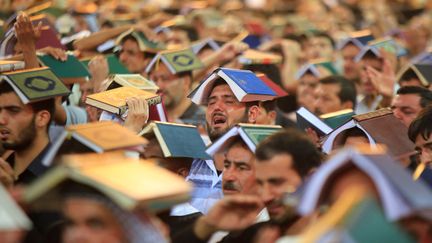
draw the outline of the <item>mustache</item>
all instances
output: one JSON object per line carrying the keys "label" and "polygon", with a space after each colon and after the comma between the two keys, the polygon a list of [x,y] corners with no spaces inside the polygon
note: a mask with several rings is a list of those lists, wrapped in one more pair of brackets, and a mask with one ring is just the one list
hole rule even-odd
{"label": "mustache", "polygon": [[234,182],[228,181],[227,183],[226,181],[223,185],[223,189],[227,190],[231,190],[240,191],[239,185],[238,187]]}

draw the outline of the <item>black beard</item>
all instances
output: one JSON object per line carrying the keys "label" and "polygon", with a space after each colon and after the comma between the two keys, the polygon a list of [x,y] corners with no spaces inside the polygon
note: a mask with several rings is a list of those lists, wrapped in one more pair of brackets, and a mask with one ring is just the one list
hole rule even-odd
{"label": "black beard", "polygon": [[[212,129],[207,121],[206,122],[206,127],[207,133],[210,139],[210,141],[214,142],[222,136],[227,132],[235,125],[239,123],[247,123],[248,121],[248,111],[245,111],[244,115],[243,116],[239,121],[232,124],[233,125],[226,128],[227,129],[217,131]],[[228,122],[228,119],[227,120]]]}
{"label": "black beard", "polygon": [[14,143],[9,143],[5,142],[2,144],[4,149],[9,150],[18,151],[22,151],[27,149],[32,146],[33,143],[36,136],[35,119],[35,117],[33,117],[29,125],[23,129],[21,131],[16,142]]}

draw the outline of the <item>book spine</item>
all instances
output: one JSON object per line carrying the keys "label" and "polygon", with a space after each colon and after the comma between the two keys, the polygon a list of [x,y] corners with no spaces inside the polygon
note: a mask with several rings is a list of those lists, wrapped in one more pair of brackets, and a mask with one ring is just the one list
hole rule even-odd
{"label": "book spine", "polygon": [[4,64],[0,64],[0,72],[6,72],[13,71],[17,70],[24,69],[25,65],[25,63],[23,62],[20,62],[16,63],[12,63]]}
{"label": "book spine", "polygon": [[157,96],[147,99],[148,104],[151,105],[155,105],[161,103],[161,96]]}

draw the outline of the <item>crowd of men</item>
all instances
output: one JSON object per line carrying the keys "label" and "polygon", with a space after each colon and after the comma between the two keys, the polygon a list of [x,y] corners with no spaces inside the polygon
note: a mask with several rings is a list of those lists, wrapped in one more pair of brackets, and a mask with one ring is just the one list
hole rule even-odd
{"label": "crowd of men", "polygon": [[[0,68],[4,60],[24,61],[23,71],[43,66],[38,58],[43,53],[63,62],[71,55],[85,62],[89,75],[86,82],[64,82],[72,92],[66,97],[52,97],[25,102],[14,85],[2,76],[0,83],[0,189],[7,189],[7,194],[0,193],[0,242],[102,242],[106,243],[177,242],[432,242],[432,164],[432,4],[428,1],[359,0],[355,1],[341,0],[183,1],[107,0],[43,1],[36,0],[16,1],[0,0],[0,21],[2,28],[0,46]],[[141,160],[153,160],[192,186],[188,197],[159,210],[125,208],[112,198],[113,193],[98,186],[70,180],[60,185],[60,199],[46,199],[42,204],[58,206],[42,211],[26,199],[34,185],[62,163],[59,155],[52,164],[45,161],[65,127],[107,120],[117,123],[146,140],[147,144],[137,153]],[[168,156],[158,134],[152,137],[142,133],[148,125],[157,120],[170,123],[192,125],[199,133],[208,148],[241,124],[278,128],[275,133],[268,135],[253,148],[239,134],[206,156]],[[140,74],[158,87],[163,116],[153,118],[154,107],[144,97],[136,96],[126,98],[128,111],[120,116],[86,104],[86,97],[107,90],[112,72],[109,59],[112,54],[130,74]],[[359,122],[385,109],[400,126],[395,130],[391,124],[380,124],[380,135],[374,135],[367,126],[348,127],[340,144],[327,151],[322,146],[332,133],[322,133],[313,126],[303,127],[297,122],[296,111],[303,106],[317,117],[350,108],[355,116],[350,121]],[[271,99],[264,99],[252,91],[244,91],[252,97],[242,100],[232,82],[221,74],[199,94],[199,87],[212,75],[223,70],[251,70],[257,78],[264,74],[272,84],[265,83],[276,92]],[[31,227],[3,219],[2,212],[13,212],[7,205],[6,195],[29,217]],[[178,69],[163,55],[192,50],[189,63]],[[52,28],[63,46],[39,45],[47,27]],[[408,153],[394,153],[395,143],[378,143],[392,140],[411,145]],[[12,49],[2,48],[11,32],[16,40]],[[365,210],[355,216],[369,202],[378,206],[377,211]],[[42,13],[46,22],[36,22],[33,17]],[[181,147],[189,141],[173,141]],[[337,132],[348,120],[332,129]],[[147,179],[149,187],[159,187]],[[247,85],[253,80],[239,80]]]}

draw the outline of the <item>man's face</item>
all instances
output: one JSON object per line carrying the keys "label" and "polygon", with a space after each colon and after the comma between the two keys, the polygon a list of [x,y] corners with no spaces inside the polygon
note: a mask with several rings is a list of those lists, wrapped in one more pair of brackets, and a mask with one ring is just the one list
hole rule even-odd
{"label": "man's face", "polygon": [[299,187],[302,182],[301,177],[293,167],[292,157],[288,154],[280,154],[273,156],[270,160],[264,161],[258,161],[256,164],[256,172],[257,190],[259,195],[263,201],[270,215],[271,219],[279,219],[285,214],[285,208],[283,204],[283,197],[286,192],[293,192]]}
{"label": "man's face", "polygon": [[368,76],[366,72],[366,67],[369,66],[375,69],[379,72],[382,72],[382,62],[380,59],[376,58],[364,58],[360,63],[360,67],[361,89],[364,95],[371,95],[376,94],[377,90]]}
{"label": "man's face", "polygon": [[327,113],[338,111],[343,109],[344,108],[342,103],[338,95],[340,91],[340,86],[337,84],[319,84],[317,87],[315,94],[315,112],[317,115],[321,115]]}
{"label": "man's face", "polygon": [[67,198],[63,206],[63,211],[66,221],[66,225],[63,234],[63,243],[69,243],[123,243],[127,242],[125,234],[116,218],[108,208],[99,202],[89,199],[76,197],[76,198]]}
{"label": "man's face", "polygon": [[212,141],[214,141],[225,133],[236,124],[242,122],[247,122],[248,118],[246,112],[246,104],[239,102],[227,84],[222,84],[214,87],[208,99],[206,114],[207,131],[209,136]]}
{"label": "man's face", "polygon": [[223,174],[222,180],[223,184],[223,191],[225,195],[235,194],[240,193],[250,194],[255,192],[255,157],[253,153],[247,148],[238,143],[237,143],[230,147],[225,155]]}
{"label": "man's face", "polygon": [[315,109],[314,106],[314,96],[315,90],[319,82],[319,79],[313,75],[308,73],[304,74],[299,80],[299,84],[297,90],[297,100],[300,106],[303,106],[312,111]]}
{"label": "man's face", "polygon": [[0,95],[0,138],[4,148],[14,150],[16,151],[25,149],[31,146],[36,136],[35,119],[35,115],[32,109],[29,105],[24,105],[14,92],[9,92]]}
{"label": "man's face", "polygon": [[353,44],[348,44],[348,45],[344,47],[341,51],[341,52],[343,59],[343,63],[344,75],[346,78],[351,80],[356,79],[359,77],[359,67],[358,63],[354,61],[354,59],[360,51],[358,47]]}
{"label": "man's face", "polygon": [[186,31],[180,30],[173,30],[168,33],[166,44],[170,46],[170,45],[175,46],[181,46],[185,47],[190,45],[190,41]]}
{"label": "man's face", "polygon": [[413,120],[417,117],[417,115],[421,112],[422,108],[420,104],[420,98],[418,95],[414,94],[400,94],[395,96],[392,102],[391,108],[392,108],[394,116],[400,120],[406,127],[410,127],[409,126]]}
{"label": "man's face", "polygon": [[420,152],[420,158],[421,162],[426,164],[430,166],[432,163],[432,139],[430,135],[428,138],[429,139],[424,139],[422,135],[420,133],[417,137],[415,142],[416,148],[417,151]]}
{"label": "man's face", "polygon": [[141,51],[140,50],[138,44],[135,40],[129,39],[127,39],[127,40],[123,42],[121,52],[119,56],[119,59],[122,64],[125,65],[128,70],[132,73],[142,73],[147,65],[148,61],[145,57],[145,54]]}
{"label": "man's face", "polygon": [[308,42],[306,53],[308,60],[320,58],[330,59],[331,61],[333,54],[333,47],[331,42],[328,38],[322,37],[312,37]]}
{"label": "man's face", "polygon": [[185,79],[187,77],[181,77],[181,78],[176,75],[172,74],[164,64],[160,64],[157,70],[154,70],[150,75],[150,79],[154,81],[157,86],[159,87],[159,91],[163,98],[165,107],[168,109],[172,109],[176,107],[181,101],[187,98],[187,93],[189,89],[190,81]]}

